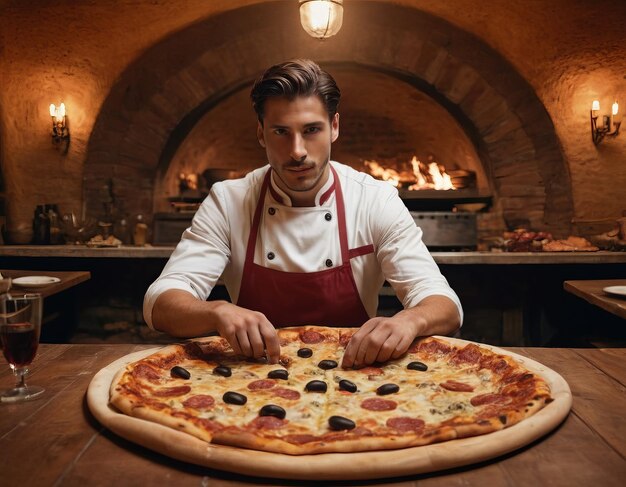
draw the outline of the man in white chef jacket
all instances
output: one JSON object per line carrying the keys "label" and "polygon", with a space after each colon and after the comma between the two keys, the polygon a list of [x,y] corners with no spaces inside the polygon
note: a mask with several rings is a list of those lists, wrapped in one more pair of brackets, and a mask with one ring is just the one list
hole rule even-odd
{"label": "man in white chef jacket", "polygon": [[[150,327],[178,337],[200,336],[215,332],[226,338],[236,352],[247,356],[266,357],[274,364],[279,359],[280,347],[275,328],[295,325],[360,326],[345,349],[342,367],[357,367],[402,356],[416,336],[454,333],[463,321],[460,301],[440,272],[421,239],[422,235],[393,186],[330,159],[332,143],[339,137],[339,90],[333,78],[311,60],[294,60],[270,67],[256,82],[250,95],[258,118],[257,138],[266,151],[269,164],[248,174],[244,178],[215,183],[162,272],[148,290],[144,300],[144,318]],[[392,317],[376,317],[379,290],[386,278],[405,308]],[[233,301],[205,301],[221,276]]]}

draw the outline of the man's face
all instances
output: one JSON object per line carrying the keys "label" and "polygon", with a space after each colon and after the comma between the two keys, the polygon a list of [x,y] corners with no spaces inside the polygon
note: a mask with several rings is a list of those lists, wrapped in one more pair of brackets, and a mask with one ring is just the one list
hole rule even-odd
{"label": "man's face", "polygon": [[331,145],[337,138],[339,133],[339,117],[337,113],[330,123],[324,104],[318,96],[307,96],[290,100],[285,97],[271,97],[265,101],[263,126],[259,121],[257,135],[259,142],[266,150],[268,161],[276,174],[278,186],[291,197],[294,205],[312,204],[317,193],[326,181],[328,176]]}

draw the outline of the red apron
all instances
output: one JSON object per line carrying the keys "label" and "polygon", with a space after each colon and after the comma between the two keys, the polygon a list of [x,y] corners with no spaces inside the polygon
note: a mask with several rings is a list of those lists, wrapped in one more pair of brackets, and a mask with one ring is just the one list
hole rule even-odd
{"label": "red apron", "polygon": [[237,305],[245,308],[262,312],[275,327],[299,325],[350,326],[360,326],[369,319],[359,295],[350,264],[350,257],[373,252],[373,244],[360,248],[352,252],[348,249],[344,202],[340,182],[335,169],[331,166],[335,180],[336,205],[342,261],[342,265],[326,270],[309,273],[280,271],[254,264],[254,256],[258,231],[266,194],[270,180],[271,168],[267,173],[263,182],[250,233]]}

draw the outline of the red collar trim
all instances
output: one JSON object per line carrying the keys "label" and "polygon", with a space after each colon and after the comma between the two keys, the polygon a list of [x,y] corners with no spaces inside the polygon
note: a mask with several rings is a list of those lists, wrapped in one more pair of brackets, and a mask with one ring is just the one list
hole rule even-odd
{"label": "red collar trim", "polygon": [[[334,178],[331,186],[320,196],[319,201],[319,206],[322,206],[330,197],[335,191],[337,182],[337,178],[332,175],[330,176]],[[270,193],[272,197],[277,203],[282,204],[286,204],[283,196],[279,194],[276,190],[273,185],[273,181],[270,181],[269,188]]]}
{"label": "red collar trim", "polygon": [[271,195],[274,199],[274,200],[280,204],[285,204],[285,202],[283,198],[274,188],[272,183],[270,181],[269,188]]}
{"label": "red collar trim", "polygon": [[335,177],[334,179],[333,177],[333,182],[331,186],[326,192],[321,195],[319,202],[320,206],[321,206],[328,200],[335,190],[337,182]]}

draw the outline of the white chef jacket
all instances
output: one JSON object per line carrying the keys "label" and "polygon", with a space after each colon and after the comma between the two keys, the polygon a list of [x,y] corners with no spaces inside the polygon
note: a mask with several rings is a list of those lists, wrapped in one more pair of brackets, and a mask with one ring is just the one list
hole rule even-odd
{"label": "white chef jacket", "polygon": [[[344,197],[348,243],[350,250],[373,244],[375,252],[351,258],[350,263],[360,297],[369,316],[375,316],[378,304],[378,292],[386,279],[405,308],[413,307],[429,295],[444,295],[456,303],[462,323],[463,313],[459,299],[439,270],[422,240],[422,231],[415,223],[394,187],[345,165],[331,161],[338,174]],[[248,239],[263,180],[269,165],[248,173],[245,178],[215,183],[193,218],[191,226],[185,230],[180,241],[160,275],[147,291],[144,300],[144,319],[152,328],[152,310],[157,297],[169,288],[188,291],[199,299],[206,300],[219,278],[223,279],[233,303],[237,302],[245,259]],[[328,182],[318,192],[314,207],[293,207],[288,196],[275,183],[273,173],[265,199],[256,245],[254,262],[259,265],[286,272],[314,272],[328,269],[329,259],[332,266],[342,264],[334,189],[328,194],[334,183],[334,176],[330,170]],[[284,299],[289,299],[289,289],[284,289]]]}

